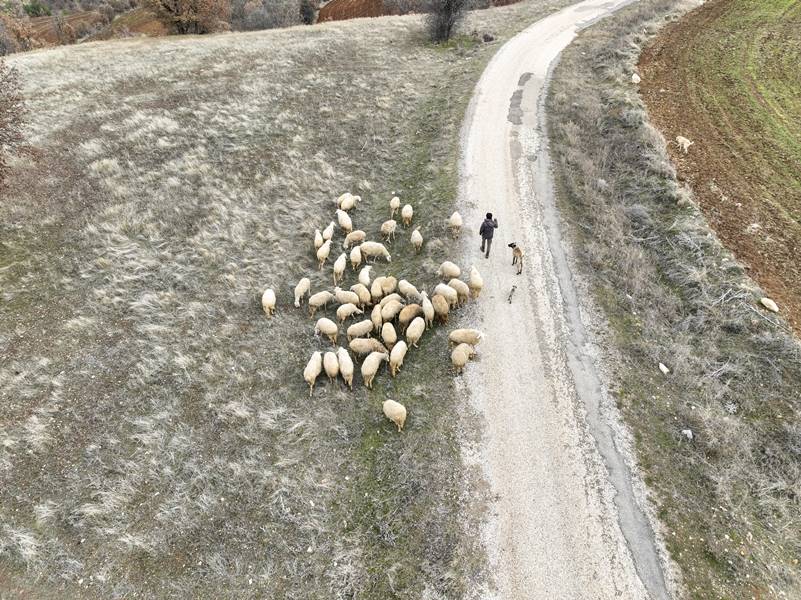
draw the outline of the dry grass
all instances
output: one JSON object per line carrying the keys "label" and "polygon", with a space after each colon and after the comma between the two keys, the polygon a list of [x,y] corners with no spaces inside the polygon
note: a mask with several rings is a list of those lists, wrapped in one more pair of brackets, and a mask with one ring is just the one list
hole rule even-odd
{"label": "dry grass", "polygon": [[[453,250],[443,226],[455,197],[458,130],[472,86],[499,43],[484,46],[465,36],[440,49],[424,44],[421,19],[412,16],[251,34],[91,44],[14,56],[24,77],[31,115],[30,140],[40,153],[17,161],[8,201],[0,205],[0,572],[22,594],[86,597],[440,598],[466,595],[484,563],[475,534],[481,495],[470,490],[460,451],[471,421],[454,399],[442,331],[412,353],[396,383],[381,375],[369,396],[361,387],[353,395],[321,382],[311,401],[300,373],[312,349],[326,348],[303,313],[291,307],[293,284],[310,274],[314,289],[330,288],[330,271],[316,272],[311,233],[332,218],[334,197],[349,189],[365,197],[353,219],[376,237],[392,191],[411,202],[428,242],[419,259],[410,252],[405,231],[394,244],[391,274],[429,285],[436,265]],[[481,28],[504,38],[552,7],[529,3],[481,12]],[[410,406],[408,430],[399,436],[381,414],[380,400],[392,396]],[[279,292],[278,317],[268,321],[260,310],[259,295],[268,284]]]}
{"label": "dry grass", "polygon": [[[667,540],[672,556],[681,566],[689,598],[798,597],[801,592],[797,563],[801,549],[799,498],[801,491],[801,432],[798,425],[801,382],[801,349],[785,323],[756,306],[761,292],[714,237],[685,189],[678,185],[661,136],[648,124],[643,105],[630,78],[640,50],[669,14],[684,11],[693,3],[674,0],[644,0],[584,32],[565,53],[556,71],[548,103],[553,152],[563,211],[570,222],[597,301],[609,320],[609,341],[619,352],[613,360],[618,401],[635,435],[647,483],[659,493],[659,514],[668,529]],[[656,367],[661,361],[672,370],[665,378]],[[680,433],[684,429],[693,430],[692,443]]]}

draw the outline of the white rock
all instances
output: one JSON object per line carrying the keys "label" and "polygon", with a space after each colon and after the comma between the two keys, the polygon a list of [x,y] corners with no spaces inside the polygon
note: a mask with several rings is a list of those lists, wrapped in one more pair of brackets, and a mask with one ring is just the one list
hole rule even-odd
{"label": "white rock", "polygon": [[660,362],[658,366],[659,370],[665,375],[669,374],[670,370],[667,366]]}
{"label": "white rock", "polygon": [[637,84],[638,84],[641,82],[641,78],[637,73],[633,73],[631,79],[632,83]]}
{"label": "white rock", "polygon": [[779,308],[777,304],[771,299],[767,297],[763,297],[760,301],[763,307],[775,313],[779,313]]}
{"label": "white rock", "polygon": [[689,440],[693,440],[694,436],[692,430],[688,429],[685,429],[680,432]]}

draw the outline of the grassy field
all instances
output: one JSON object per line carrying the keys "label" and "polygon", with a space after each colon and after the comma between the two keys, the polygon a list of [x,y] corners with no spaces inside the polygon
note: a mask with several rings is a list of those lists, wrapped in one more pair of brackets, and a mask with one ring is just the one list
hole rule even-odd
{"label": "grassy field", "polygon": [[[311,400],[301,372],[312,351],[328,345],[313,336],[313,321],[291,306],[291,289],[301,276],[310,275],[313,289],[331,288],[330,268],[317,272],[311,234],[333,217],[333,199],[347,189],[363,196],[353,221],[376,238],[393,191],[412,204],[427,241],[419,258],[410,253],[407,230],[393,243],[393,262],[375,269],[428,286],[435,280],[435,267],[455,249],[443,226],[455,198],[459,126],[473,85],[501,41],[559,4],[529,2],[472,16],[464,30],[494,33],[500,40],[488,45],[464,35],[445,47],[427,46],[419,17],[391,18],[259,33],[86,44],[15,56],[11,61],[23,73],[30,116],[29,140],[37,153],[18,160],[0,211],[0,575],[4,597],[433,598],[470,596],[478,591],[484,560],[477,534],[483,499],[460,455],[473,433],[473,420],[453,392],[444,329],[428,335],[420,350],[412,350],[397,381],[382,373],[370,394],[358,382],[353,394],[320,381]],[[399,435],[381,413],[381,399],[400,399],[410,408],[406,431]],[[258,298],[267,285],[279,293],[278,315],[267,321]]]}
{"label": "grassy field", "polygon": [[[552,149],[562,211],[578,247],[578,259],[593,292],[594,301],[608,321],[608,365],[618,403],[635,436],[639,460],[655,499],[670,553],[682,570],[687,598],[798,598],[801,594],[798,561],[801,556],[801,514],[798,503],[801,474],[801,405],[801,350],[787,323],[758,307],[763,293],[713,233],[689,190],[678,182],[663,137],[648,122],[645,107],[630,76],[637,68],[638,55],[661,27],[697,3],[672,0],[643,0],[583,32],[560,59],[547,103]],[[657,368],[661,362],[671,369],[667,377]]]}
{"label": "grassy field", "polygon": [[673,26],[644,53],[641,62],[646,104],[656,126],[670,139],[682,134],[696,142],[687,156],[680,155],[677,148],[671,147],[680,175],[692,185],[704,214],[722,240],[749,269],[749,274],[775,298],[797,333],[801,333],[801,146],[801,79],[798,66],[801,55],[801,4],[794,0],[713,0]]}

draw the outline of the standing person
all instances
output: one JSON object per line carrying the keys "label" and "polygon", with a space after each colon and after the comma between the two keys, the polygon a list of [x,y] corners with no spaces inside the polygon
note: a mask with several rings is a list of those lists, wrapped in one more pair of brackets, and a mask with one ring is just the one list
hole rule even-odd
{"label": "standing person", "polygon": [[494,233],[494,230],[498,228],[498,223],[497,219],[493,219],[492,213],[486,213],[486,217],[481,226],[479,232],[482,239],[480,250],[484,252],[486,247],[485,259],[489,257],[490,250]]}

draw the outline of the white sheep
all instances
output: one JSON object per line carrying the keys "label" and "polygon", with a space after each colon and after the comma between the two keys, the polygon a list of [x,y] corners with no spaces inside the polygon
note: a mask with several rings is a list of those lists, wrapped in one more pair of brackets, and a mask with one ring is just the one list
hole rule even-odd
{"label": "white sheep", "polygon": [[362,255],[361,250],[359,246],[354,246],[350,252],[350,260],[353,272],[361,265],[362,261]]}
{"label": "white sheep", "polygon": [[322,353],[319,351],[314,351],[305,368],[303,374],[305,381],[310,385],[310,392],[309,397],[313,396],[312,395],[316,380],[322,370]]}
{"label": "white sheep", "polygon": [[394,218],[394,216],[396,212],[400,207],[400,201],[399,197],[395,196],[393,196],[390,201],[390,205],[391,213],[390,218]]}
{"label": "white sheep", "polygon": [[381,315],[383,322],[392,321],[398,314],[403,308],[403,304],[397,300],[393,300],[385,304],[381,309]]}
{"label": "white sheep", "polygon": [[401,340],[395,344],[390,353],[390,357],[389,364],[391,376],[394,378],[403,365],[405,356],[408,350],[408,346],[405,341]]}
{"label": "white sheep", "polygon": [[423,243],[423,237],[419,230],[420,230],[420,225],[413,230],[410,239],[410,241],[415,250],[415,252],[419,252],[421,250]]}
{"label": "white sheep", "polygon": [[398,283],[398,289],[400,293],[408,299],[417,299],[421,298],[420,293],[416,287],[405,279],[401,279]]}
{"label": "white sheep", "polygon": [[391,262],[391,255],[383,244],[371,241],[364,241],[361,246],[361,251],[363,256],[366,260],[372,257],[375,261],[380,257],[384,257],[387,262]]}
{"label": "white sheep", "polygon": [[363,314],[363,310],[359,309],[357,305],[352,303],[348,303],[342,305],[338,307],[336,311],[337,318],[341,324],[342,323],[349,318],[355,314]]}
{"label": "white sheep", "polygon": [[358,355],[365,355],[374,352],[389,352],[379,340],[372,338],[355,338],[349,342],[349,349]]}
{"label": "white sheep", "polygon": [[463,224],[462,218],[458,211],[452,214],[449,218],[448,223],[451,233],[454,238],[458,237]]}
{"label": "white sheep", "polygon": [[317,251],[316,255],[319,262],[319,269],[322,270],[324,264],[328,258],[330,254],[331,246],[331,240],[327,240]]}
{"label": "white sheep", "polygon": [[339,365],[339,370],[344,380],[352,392],[353,383],[354,365],[349,354],[345,348],[341,347],[337,349],[337,354]]}
{"label": "white sheep", "polygon": [[393,218],[382,223],[380,230],[383,237],[385,241],[389,241],[393,239],[396,231],[397,223]]}
{"label": "white sheep", "polygon": [[441,278],[446,280],[460,277],[461,271],[459,267],[455,263],[448,261],[444,261],[440,266],[437,272],[441,277]]}
{"label": "white sheep", "polygon": [[690,146],[694,144],[694,142],[683,136],[677,136],[676,141],[677,145],[682,149],[685,154],[687,154]]}
{"label": "white sheep", "polygon": [[435,286],[434,293],[442,296],[447,300],[450,307],[454,307],[458,305],[458,292],[453,288],[445,284],[440,283]]}
{"label": "white sheep", "polygon": [[353,229],[352,221],[348,213],[341,209],[337,209],[336,214],[339,226],[344,232],[350,233]]}
{"label": "white sheep", "polygon": [[338,336],[338,327],[336,323],[327,318],[323,317],[317,320],[315,327],[315,335],[323,334],[327,336],[332,343],[332,344],[336,345]]}
{"label": "white sheep", "polygon": [[372,298],[369,290],[362,283],[358,283],[351,286],[350,291],[356,293],[359,299],[357,304],[361,307],[370,303]]}
{"label": "white sheep", "polygon": [[[427,328],[433,326],[433,320],[435,316],[434,308],[432,303],[428,296],[426,291],[421,292],[422,304],[422,308]],[[446,304],[447,307],[447,301]]]}
{"label": "white sheep", "polygon": [[367,265],[360,270],[358,278],[359,282],[366,287],[370,288],[369,287],[371,283],[371,279],[370,272],[373,267],[369,265]]}
{"label": "white sheep", "polygon": [[303,297],[307,295],[310,289],[311,284],[309,278],[303,277],[294,288],[294,303],[295,307],[299,308],[301,304]]}
{"label": "white sheep", "polygon": [[337,205],[341,210],[346,211],[352,210],[361,199],[360,196],[356,196],[349,193],[345,193],[337,199]]}
{"label": "white sheep", "polygon": [[382,409],[385,416],[397,426],[399,433],[403,430],[407,416],[407,412],[405,406],[395,401],[388,399],[383,402]]}
{"label": "white sheep", "polygon": [[478,298],[483,288],[483,279],[475,266],[471,266],[470,276],[468,285],[472,294],[473,298]]}
{"label": "white sheep", "polygon": [[382,363],[389,360],[389,354],[386,352],[371,352],[365,359],[361,366],[361,372],[365,386],[369,389],[372,389],[372,384],[374,379],[380,368]]}
{"label": "white sheep", "polygon": [[478,345],[481,341],[484,335],[479,331],[475,329],[454,329],[449,335],[449,341],[454,344],[458,344],[465,343],[474,346]]}
{"label": "white sheep", "polygon": [[458,279],[454,278],[449,281],[447,285],[457,291],[458,301],[460,305],[465,303],[468,301],[470,294],[470,289],[468,285],[464,282]]}
{"label": "white sheep", "polygon": [[458,375],[462,373],[464,367],[467,363],[475,354],[475,349],[468,344],[463,343],[455,347],[451,354],[451,358],[456,374]]}
{"label": "white sheep", "polygon": [[382,308],[388,303],[392,301],[397,301],[402,304],[406,303],[400,294],[396,293],[392,293],[386,296],[385,296],[380,300],[379,305]]}
{"label": "white sheep", "polygon": [[344,305],[349,303],[358,305],[360,302],[360,298],[356,292],[347,290],[343,290],[342,288],[336,287],[334,290],[334,296],[339,303]]}
{"label": "white sheep", "polygon": [[336,286],[342,278],[343,279],[345,270],[347,265],[347,256],[344,252],[335,260],[333,267],[333,282]]}
{"label": "white sheep", "polygon": [[403,225],[407,227],[411,225],[413,217],[414,212],[413,207],[409,204],[405,204],[401,210],[401,214]]}
{"label": "white sheep", "polygon": [[392,276],[387,276],[382,279],[381,284],[382,291],[385,296],[390,294],[394,292],[397,287],[398,280]]}
{"label": "white sheep", "polygon": [[373,325],[372,320],[366,319],[353,324],[347,328],[347,337],[349,343],[353,338],[368,337],[373,329]]}
{"label": "white sheep", "polygon": [[322,234],[323,240],[328,241],[332,239],[334,234],[335,222],[331,221],[328,226],[324,229]]}
{"label": "white sheep", "polygon": [[314,238],[314,245],[315,251],[319,249],[322,245],[324,241],[323,238],[321,231],[319,229],[315,229]]}
{"label": "white sheep", "polygon": [[400,312],[398,318],[399,327],[401,332],[404,332],[409,323],[416,317],[423,314],[422,307],[418,304],[414,303],[403,307]]}
{"label": "white sheep", "polygon": [[324,307],[335,297],[330,291],[322,291],[311,295],[308,301],[310,312],[310,317],[311,319],[320,307]]}
{"label": "white sheep", "polygon": [[406,342],[417,348],[417,343],[422,336],[426,328],[424,319],[420,317],[416,317],[409,325],[406,330]]}
{"label": "white sheep", "polygon": [[379,332],[383,324],[383,320],[381,314],[381,306],[377,304],[373,308],[371,314],[371,321],[374,327],[374,331],[377,333]]}
{"label": "white sheep", "polygon": [[443,324],[448,322],[448,318],[450,305],[447,299],[440,294],[435,293],[431,300],[432,306],[435,314],[439,322],[443,323]]}
{"label": "white sheep", "polygon": [[382,283],[385,278],[384,276],[380,276],[374,279],[370,287],[371,296],[373,301],[376,302],[382,298],[383,294],[383,290]]}
{"label": "white sheep", "polygon": [[385,322],[382,327],[381,334],[381,338],[387,348],[388,348],[390,351],[397,341],[397,334],[394,327],[391,322]]}
{"label": "white sheep", "polygon": [[261,299],[264,312],[270,317],[274,315],[276,304],[276,296],[274,290],[269,288],[264,291]]}
{"label": "white sheep", "polygon": [[362,242],[366,239],[366,233],[362,230],[354,230],[348,233],[343,243],[343,249],[348,249],[353,244],[358,244]]}
{"label": "white sheep", "polygon": [[336,353],[332,351],[325,352],[323,359],[323,365],[330,382],[333,383],[339,373],[339,361]]}

